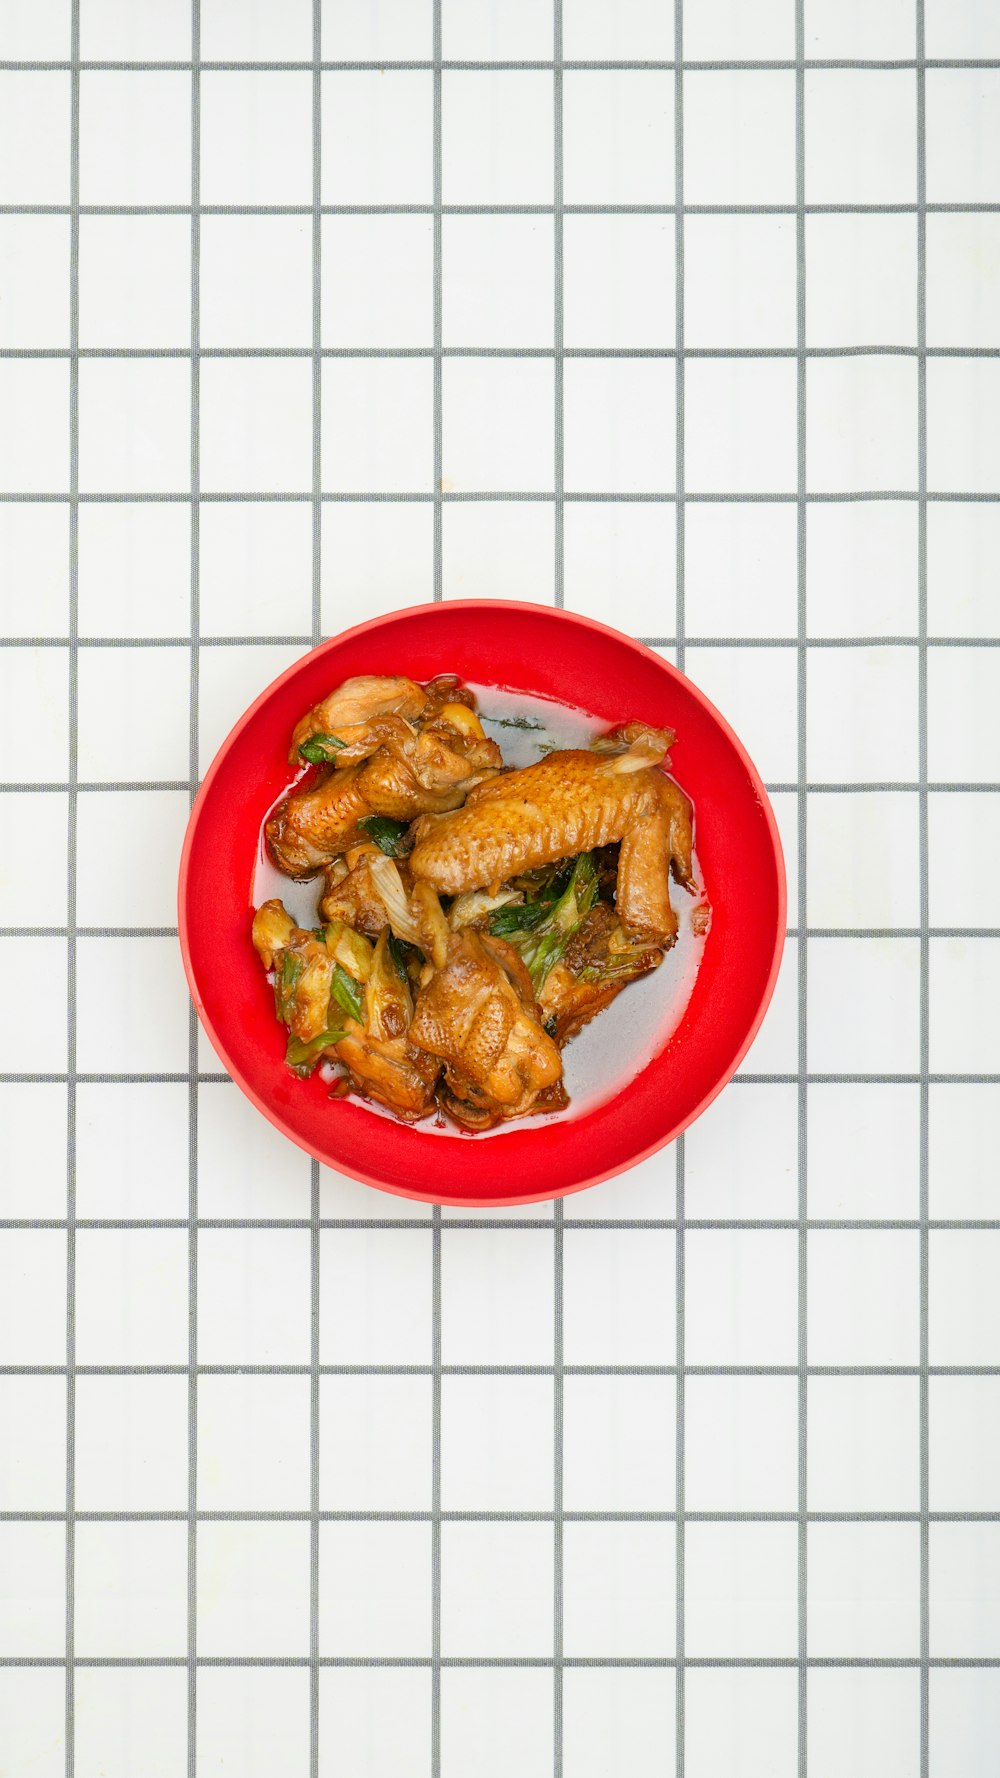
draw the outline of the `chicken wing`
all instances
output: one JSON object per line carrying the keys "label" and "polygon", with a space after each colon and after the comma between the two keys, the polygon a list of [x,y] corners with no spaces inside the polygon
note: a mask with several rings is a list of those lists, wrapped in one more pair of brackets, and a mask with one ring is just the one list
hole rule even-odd
{"label": "chicken wing", "polygon": [[561,1048],[615,998],[627,984],[656,968],[662,960],[666,946],[646,940],[634,941],[613,909],[600,900],[589,911],[570,938],[563,953],[545,977],[539,996],[539,1008],[546,1027]]}

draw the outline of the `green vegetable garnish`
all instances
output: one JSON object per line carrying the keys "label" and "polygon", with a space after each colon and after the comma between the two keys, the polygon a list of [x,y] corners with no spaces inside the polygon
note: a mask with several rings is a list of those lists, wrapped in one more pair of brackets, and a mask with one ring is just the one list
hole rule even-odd
{"label": "green vegetable garnish", "polygon": [[496,909],[489,915],[488,928],[493,936],[506,936],[512,933],[530,931],[537,927],[551,909],[552,904],[540,900],[519,905],[509,905]]}
{"label": "green vegetable garnish", "polygon": [[359,985],[340,963],[336,963],[331,982],[331,1006],[335,1003],[350,1018],[362,1024],[362,992]]}
{"label": "green vegetable garnish", "polygon": [[299,744],[298,751],[300,756],[309,763],[325,763],[330,761],[345,744],[338,736],[327,733],[315,733]]}
{"label": "green vegetable garnish", "polygon": [[294,1036],[289,1037],[286,1050],[286,1063],[300,1078],[307,1078],[311,1075],[325,1050],[348,1035],[344,1030],[331,1029],[306,1042]]}
{"label": "green vegetable garnish", "polygon": [[[531,977],[536,993],[540,992],[548,973],[561,957],[569,940],[597,899],[598,877],[592,853],[583,853],[576,859],[568,881],[556,900],[547,899],[541,903],[542,915],[529,930],[510,929],[509,936],[519,951]],[[561,872],[543,886],[542,893],[561,880]],[[539,905],[537,901],[527,906]]]}
{"label": "green vegetable garnish", "polygon": [[408,823],[377,814],[362,818],[357,825],[383,853],[392,858],[403,856],[410,848],[407,843]]}
{"label": "green vegetable garnish", "polygon": [[275,968],[274,981],[275,1004],[277,1016],[282,1022],[286,1022],[288,1010],[304,968],[304,963],[301,957],[286,949],[281,955],[280,961]]}
{"label": "green vegetable garnish", "polygon": [[541,722],[522,716],[506,717],[483,715],[482,720],[487,723],[492,725],[522,730],[542,730],[544,726]]}

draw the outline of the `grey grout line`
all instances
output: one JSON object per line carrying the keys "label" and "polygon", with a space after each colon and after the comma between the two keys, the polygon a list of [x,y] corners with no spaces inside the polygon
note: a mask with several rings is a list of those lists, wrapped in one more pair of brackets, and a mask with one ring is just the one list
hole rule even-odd
{"label": "grey grout line", "polygon": [[[565,1231],[672,1231],[762,1233],[799,1231],[800,1218],[707,1219],[703,1218],[588,1218],[492,1217],[485,1213],[474,1218],[449,1217],[443,1232],[550,1231],[561,1225]],[[929,1232],[1000,1232],[1000,1218],[925,1219],[920,1218],[808,1219],[805,1225],[809,1232],[921,1232],[925,1225]],[[75,1217],[72,1223],[76,1231],[156,1230],[188,1229],[187,1217]],[[313,1219],[288,1216],[249,1218],[198,1218],[197,1229],[235,1232],[266,1229],[288,1231],[313,1229]],[[407,1230],[423,1233],[433,1229],[432,1218],[342,1218],[320,1217],[318,1225],[321,1230]],[[0,1217],[0,1230],[66,1230],[65,1218]]]}
{"label": "grey grout line", "polygon": [[[323,490],[323,503],[388,505],[442,502],[506,504],[551,503],[555,498],[554,490],[395,490],[388,492],[359,488],[343,490]],[[806,503],[824,505],[917,502],[921,496],[912,488],[880,488],[860,490],[809,491],[805,496]],[[684,501],[715,505],[797,505],[801,497],[793,491],[717,491],[685,489]],[[251,490],[200,491],[200,504],[304,504],[312,501],[312,491]],[[674,491],[563,490],[564,501],[585,504],[675,504],[677,497]],[[177,491],[151,490],[142,492],[81,490],[77,496],[80,503],[109,504],[190,504],[191,494]],[[924,497],[928,502],[969,505],[1000,503],[1000,490],[927,490]],[[0,504],[67,504],[69,491],[28,491],[0,489]]]}
{"label": "grey grout line", "polygon": [[[999,633],[985,635],[935,636],[922,639],[914,634],[896,634],[806,637],[809,648],[852,649],[898,647],[919,647],[994,648],[1000,646]],[[695,648],[797,648],[798,636],[765,636],[743,637],[726,635],[680,637],[680,645]],[[76,638],[76,645],[83,648],[124,649],[189,648],[190,636],[117,637],[88,636]],[[264,634],[241,636],[201,636],[199,647],[312,646],[315,638],[311,633],[298,635]],[[0,648],[67,649],[69,636],[7,636],[0,639]],[[638,636],[633,638],[650,648],[672,648],[678,645],[678,635]]]}
{"label": "grey grout line", "polygon": [[[345,1363],[320,1363],[320,1375],[363,1376],[554,1376],[553,1364],[433,1364]],[[799,1377],[799,1364],[697,1364],[686,1362],[686,1376],[727,1377]],[[808,1365],[808,1375],[826,1377],[920,1377],[922,1367],[917,1363],[856,1365],[842,1364]],[[226,1375],[311,1376],[312,1363],[199,1363],[198,1375]],[[575,1364],[563,1362],[563,1376],[674,1376],[676,1364]],[[189,1375],[190,1367],[187,1362],[175,1364],[76,1364],[76,1375],[100,1376]],[[1000,1377],[1000,1363],[980,1365],[927,1365],[928,1376]],[[39,1376],[66,1376],[65,1365],[26,1364],[0,1364],[0,1375]]]}
{"label": "grey grout line", "polygon": [[[545,1510],[491,1509],[453,1509],[440,1514],[446,1523],[584,1523],[644,1524],[675,1523],[678,1515],[672,1510],[600,1508],[566,1511],[558,1515]],[[322,1523],[385,1524],[431,1523],[433,1515],[427,1510],[346,1508],[321,1510],[319,1518]],[[311,1510],[233,1508],[198,1511],[199,1523],[310,1523]],[[716,1510],[689,1510],[685,1515],[688,1522],[710,1524],[799,1524],[798,1511]],[[920,1511],[886,1509],[874,1511],[818,1511],[807,1514],[809,1524],[921,1524]],[[187,1510],[165,1508],[144,1510],[89,1510],[76,1513],[78,1522],[123,1524],[187,1522]],[[950,1524],[1000,1524],[1000,1508],[994,1511],[937,1511],[930,1515],[932,1522]],[[43,1511],[0,1509],[0,1523],[62,1523],[65,1516],[57,1511]]]}
{"label": "grey grout line", "polygon": [[[322,79],[321,74],[322,0],[312,0],[313,63],[312,68],[312,483],[311,644],[318,645],[322,635],[322,260]],[[309,1778],[319,1778],[321,1721],[320,1706],[320,1414],[321,1217],[319,1161],[310,1156],[310,1588],[309,1611],[310,1637]]]}
{"label": "grey grout line", "polygon": [[[321,1655],[319,1665],[324,1668],[349,1669],[435,1669],[433,1656],[397,1655]],[[786,1670],[798,1667],[798,1656],[687,1656],[686,1666],[702,1670]],[[594,1656],[564,1657],[563,1667],[577,1670],[672,1669],[677,1664],[674,1657],[649,1655],[633,1656]],[[807,1661],[810,1670],[914,1670],[920,1666],[919,1657],[893,1656],[844,1657],[814,1656]],[[547,1669],[552,1666],[551,1656],[442,1656],[440,1668],[490,1670]],[[310,1656],[228,1655],[198,1657],[198,1667],[219,1669],[302,1668],[309,1666]],[[78,1657],[77,1667],[93,1669],[117,1669],[185,1667],[187,1656],[165,1655]],[[989,1671],[1000,1669],[1000,1656],[972,1656],[964,1657],[932,1657],[929,1663],[931,1670],[965,1669]],[[61,1656],[0,1656],[0,1668],[57,1668],[65,1664]]]}
{"label": "grey grout line", "polygon": [[917,529],[918,714],[920,955],[919,1213],[921,1226],[919,1239],[920,1415],[919,1448],[920,1478],[920,1778],[930,1778],[930,1670],[929,1383],[929,1121],[930,983],[928,755],[927,552],[927,451],[926,152],[925,29],[924,0],[915,0],[916,52],[917,302],[917,431],[918,492]]}
{"label": "grey grout line", "polygon": [[[443,357],[456,359],[545,360],[556,357],[622,361],[688,359],[703,361],[792,361],[804,355],[808,360],[833,360],[872,357],[953,360],[992,360],[1000,358],[1000,347],[945,345],[926,347],[872,342],[806,347],[801,354],[795,346],[746,347],[737,345],[684,348],[652,342],[632,347],[570,346],[563,348],[492,345],[320,346],[318,356],[333,360],[407,360]],[[200,358],[234,360],[312,359],[316,354],[312,345],[250,345],[202,347]],[[102,345],[82,347],[75,356],[92,361],[146,360],[185,361],[191,357],[190,347],[139,346],[117,347]],[[63,361],[72,355],[69,347],[0,346],[0,360],[35,361]],[[560,204],[557,211],[549,210],[557,221],[573,207]],[[315,217],[315,209],[304,213]]]}
{"label": "grey grout line", "polygon": [[[795,72],[801,65],[807,73],[819,71],[873,72],[914,71],[922,58],[716,58],[679,61],[676,56],[672,59],[632,57],[624,58],[573,58],[562,63],[570,72]],[[551,72],[554,63],[543,58],[473,58],[434,60],[394,57],[377,59],[322,59],[317,66],[322,72],[371,72],[381,74],[400,72],[430,72],[438,66],[457,72]],[[201,70],[212,74],[237,72],[268,73],[312,72],[317,67],[316,59],[284,58],[220,59],[202,61]],[[110,59],[86,58],[78,64],[83,72],[119,72],[129,74],[148,72],[190,72],[192,64],[184,60],[136,58]],[[983,71],[1000,69],[999,59],[986,57],[929,57],[922,64],[929,70]],[[0,58],[0,72],[66,72],[75,64],[58,58],[44,59]]]}
{"label": "grey grout line", "polygon": [[[192,1002],[188,1010],[189,1079],[188,1332],[187,1621],[187,1778],[196,1778],[197,1762],[198,1575],[197,1504],[198,1462],[198,1139],[199,1097],[197,1016]],[[199,0],[191,0],[192,61],[191,76],[191,388],[190,445],[191,513],[190,550],[190,617],[191,639],[189,733],[189,793],[192,804],[199,786],[200,712],[200,355],[200,195],[201,79],[199,66],[201,22]]]}
{"label": "grey grout line", "polygon": [[[685,1367],[686,1351],[686,1144],[683,1132],[675,1144],[676,1235],[675,1240],[675,1509],[675,1684],[674,1778],[684,1778],[686,1763],[686,1620],[685,1597],[686,1573]],[[679,670],[684,671],[686,662],[686,534],[685,385],[684,120],[684,93],[683,66],[675,68],[673,91],[674,121],[675,370],[675,536],[674,659]],[[683,64],[684,0],[674,0],[674,46],[676,63]]]}
{"label": "grey grout line", "polygon": [[[918,793],[922,787],[918,781],[861,780],[848,782],[810,782],[806,787],[809,794],[877,793]],[[166,781],[79,781],[74,788],[86,793],[189,791],[190,781],[185,779]],[[1000,781],[928,781],[926,788],[930,793],[1000,794]],[[71,789],[68,781],[37,781],[18,784],[11,781],[0,782],[0,793],[65,794]],[[797,780],[767,782],[766,789],[771,793],[796,793],[799,787]],[[939,930],[971,930],[943,928]]]}
{"label": "grey grout line", "polygon": [[[943,927],[808,927],[804,935],[811,939],[913,939],[922,937],[992,939],[1000,938],[1000,927],[977,927],[965,926]],[[145,939],[177,936],[177,927],[130,927],[104,928],[76,925],[72,929],[77,938],[121,939]],[[0,937],[66,938],[71,930],[68,926],[35,927],[29,926],[0,926]],[[786,928],[785,937],[794,938],[801,936],[801,929],[795,925]]]}
{"label": "grey grout line", "polygon": [[432,245],[433,413],[433,468],[432,497],[433,501],[432,566],[433,600],[440,601],[443,597],[443,345],[442,134],[443,127],[441,54],[442,42],[441,0],[433,0],[432,20],[433,42],[433,99],[432,178],[433,190],[432,221],[433,241]]}
{"label": "grey grout line", "polygon": [[563,1676],[565,1599],[564,1594],[564,1520],[571,1516],[564,1511],[564,1351],[565,1326],[564,1305],[564,1225],[562,1200],[557,1200],[553,1207],[554,1324],[553,1375],[553,1698],[553,1758],[554,1778],[562,1778],[564,1763],[564,1695]]}
{"label": "grey grout line", "polygon": [[[812,1072],[807,1076],[809,1084],[841,1085],[920,1084],[923,1077],[919,1072],[892,1071],[859,1073],[837,1072]],[[73,1078],[79,1084],[165,1084],[190,1081],[190,1071],[161,1072],[153,1071],[135,1073],[89,1072],[77,1070]],[[931,1085],[994,1085],[1000,1083],[1000,1072],[930,1072],[926,1078]],[[41,1084],[66,1083],[68,1073],[55,1071],[0,1071],[0,1084]],[[733,1085],[793,1084],[800,1079],[799,1071],[762,1073],[738,1072],[730,1078]],[[223,1071],[200,1071],[197,1076],[198,1083],[228,1084],[232,1078]]]}
{"label": "grey grout line", "polygon": [[[565,603],[565,524],[564,501],[565,467],[564,406],[565,313],[564,223],[563,82],[562,50],[563,34],[562,0],[554,0],[553,12],[553,350],[554,440],[553,473],[554,491],[554,604],[560,609]],[[557,1772],[561,1765],[561,1745],[557,1750]]]}
{"label": "grey grout line", "polygon": [[69,522],[68,605],[69,658],[68,689],[67,908],[67,1073],[66,1222],[66,1496],[65,1519],[65,1778],[75,1778],[75,1636],[76,1276],[77,1027],[76,1006],[77,943],[75,925],[77,915],[78,761],[78,700],[79,538],[78,534],[79,448],[79,226],[80,152],[80,0],[71,0],[70,25],[72,70],[70,80],[70,195],[69,326],[71,355],[69,369]]}
{"label": "grey grout line", "polygon": [[[796,305],[797,363],[797,661],[797,924],[801,933],[807,932],[807,647],[808,613],[807,590],[807,493],[808,481],[806,416],[807,372],[805,352],[807,329],[805,182],[805,0],[795,0]],[[797,956],[797,1035],[798,1283],[797,1318],[798,1372],[798,1522],[797,1587],[798,1695],[797,1760],[798,1778],[808,1778],[808,1304],[808,1172],[808,942],[799,942]]]}
{"label": "grey grout line", "polygon": [[[797,216],[799,207],[793,203],[685,203],[687,215],[728,216]],[[805,203],[804,215],[916,215],[917,203],[901,202],[852,203]],[[433,215],[434,203],[333,203],[321,205],[322,215]],[[673,203],[566,203],[565,214],[607,216],[614,215],[666,216],[675,213]],[[311,216],[313,204],[238,204],[206,204],[200,207],[202,216]],[[190,205],[154,204],[93,204],[80,204],[80,216],[174,216],[190,214]],[[441,208],[444,215],[552,215],[552,204],[455,204],[443,203]],[[927,202],[926,214],[994,214],[1000,212],[1000,202]],[[70,204],[0,202],[0,215],[70,215]]]}
{"label": "grey grout line", "polygon": [[[431,1778],[441,1778],[441,1585],[442,1563],[441,1452],[442,1378],[445,1368],[442,1363],[442,1230],[441,1207],[433,1206],[431,1362],[432,1396],[431,1551]],[[438,0],[434,0],[437,15]]]}
{"label": "grey grout line", "polygon": [[[564,233],[562,212],[564,189],[563,118],[563,0],[553,0],[553,392],[554,403],[553,468],[555,493],[553,539],[553,596],[555,607],[562,608],[565,599],[564,418]],[[553,1777],[563,1778],[564,1764],[564,1531],[563,1518],[564,1496],[564,1204],[562,1198],[553,1203],[553,1293],[554,1299],[553,1360]]]}

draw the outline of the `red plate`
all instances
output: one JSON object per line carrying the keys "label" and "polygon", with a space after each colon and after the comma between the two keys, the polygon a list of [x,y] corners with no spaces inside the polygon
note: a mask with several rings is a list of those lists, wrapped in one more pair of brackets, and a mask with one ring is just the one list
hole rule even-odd
{"label": "red plate", "polygon": [[[265,690],[232,731],[212,763],[192,811],[179,869],[179,935],[190,991],[202,1022],[228,1073],[271,1122],[321,1162],[371,1185],[405,1196],[444,1204],[511,1205],[566,1195],[629,1167],[683,1132],[729,1080],[759,1027],[773,991],[784,938],[787,896],[777,826],[759,776],[731,728],[691,682],[649,650],[591,619],[524,603],[459,601],[410,608],[347,631],[307,654]],[[677,729],[671,767],[696,807],[696,843],[713,918],[690,1002],[676,1031],[647,1067],[610,1100],[575,1119],[549,1124],[544,1118],[487,1137],[436,1133],[377,1117],[354,1099],[332,1101],[320,1076],[301,1082],[284,1067],[284,1034],[274,1018],[272,993],[250,942],[251,888],[262,817],[292,776],[286,759],[290,732],[301,714],[342,680],[356,673],[405,674],[424,682],[440,672],[562,701],[612,724],[633,718]]]}

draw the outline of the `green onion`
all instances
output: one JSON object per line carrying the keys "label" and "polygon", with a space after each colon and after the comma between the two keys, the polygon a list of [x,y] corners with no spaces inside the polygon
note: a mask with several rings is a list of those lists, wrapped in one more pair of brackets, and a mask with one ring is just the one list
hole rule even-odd
{"label": "green onion", "polygon": [[495,936],[505,936],[512,933],[529,931],[537,927],[550,911],[552,905],[542,901],[536,901],[518,905],[509,905],[496,909],[489,915],[488,924],[489,932]]}
{"label": "green onion", "polygon": [[358,826],[383,853],[392,858],[403,856],[410,848],[406,842],[408,823],[377,814],[359,819]]}
{"label": "green onion", "polygon": [[281,1022],[286,1022],[288,1010],[304,967],[302,958],[287,949],[282,952],[280,960],[275,969],[274,980],[274,989],[276,1013]]}
{"label": "green onion", "polygon": [[523,730],[531,730],[540,731],[545,727],[541,722],[522,716],[505,717],[495,716],[489,716],[484,714],[482,720],[491,725]]}
{"label": "green onion", "polygon": [[592,854],[584,853],[576,859],[567,884],[556,902],[545,907],[543,919],[520,939],[514,938],[538,994],[549,972],[562,956],[568,942],[594,904],[598,889],[598,877]]}
{"label": "green onion", "polygon": [[303,759],[314,764],[324,763],[333,758],[336,752],[344,747],[345,743],[335,735],[327,733],[315,733],[299,744],[298,752]]}
{"label": "green onion", "polygon": [[362,999],[359,984],[338,962],[334,968],[331,984],[331,1007],[334,1002],[349,1018],[362,1023]]}
{"label": "green onion", "polygon": [[330,1028],[307,1042],[293,1036],[289,1037],[285,1057],[286,1063],[300,1078],[308,1078],[314,1070],[324,1050],[343,1039],[348,1034],[343,1030]]}

